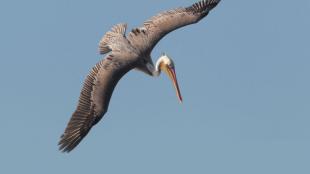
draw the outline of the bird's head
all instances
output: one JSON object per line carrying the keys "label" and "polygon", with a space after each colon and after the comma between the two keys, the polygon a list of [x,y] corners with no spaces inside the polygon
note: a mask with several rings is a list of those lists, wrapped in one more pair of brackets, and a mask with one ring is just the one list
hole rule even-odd
{"label": "bird's head", "polygon": [[164,53],[163,53],[159,59],[157,60],[155,68],[151,58],[152,57],[146,57],[139,59],[139,61],[135,69],[139,70],[149,75],[154,76],[159,76],[159,75],[161,72],[162,71],[166,73],[172,81],[174,86],[175,87],[177,96],[180,102],[182,102],[182,98],[179,87],[176,75],[174,62],[173,61],[169,56]]}
{"label": "bird's head", "polygon": [[175,66],[173,61],[169,56],[164,53],[158,60],[156,63],[156,71],[153,72],[158,73],[153,75],[158,75],[162,71],[166,73],[172,81],[174,86],[175,87],[177,96],[180,102],[182,102],[182,98],[178,83],[175,70]]}

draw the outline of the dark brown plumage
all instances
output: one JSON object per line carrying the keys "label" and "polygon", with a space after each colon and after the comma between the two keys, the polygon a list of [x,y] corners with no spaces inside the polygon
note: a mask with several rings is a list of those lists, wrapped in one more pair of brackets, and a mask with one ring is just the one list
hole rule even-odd
{"label": "dark brown plumage", "polygon": [[160,13],[145,22],[142,27],[133,29],[126,38],[126,24],[119,24],[112,27],[111,31],[107,32],[99,43],[99,50],[100,54],[105,54],[109,53],[106,58],[97,63],[86,78],[79,100],[78,105],[69,122],[59,142],[59,149],[65,152],[69,152],[74,149],[87,134],[90,130],[103,116],[107,111],[110,99],[113,91],[117,83],[121,78],[125,74],[132,69],[136,68],[150,75],[154,75],[154,66],[150,54],[155,45],[168,33],[181,27],[198,22],[208,14],[210,10],[214,8],[221,0],[204,0],[199,2],[198,2],[187,8],[179,8]]}

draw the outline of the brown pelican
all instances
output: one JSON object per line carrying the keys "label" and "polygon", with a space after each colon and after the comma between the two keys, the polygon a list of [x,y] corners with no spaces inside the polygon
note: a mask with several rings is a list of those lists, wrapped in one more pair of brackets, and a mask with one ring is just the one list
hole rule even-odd
{"label": "brown pelican", "polygon": [[133,69],[138,69],[152,76],[158,76],[163,70],[172,80],[179,100],[182,101],[182,99],[177,80],[173,61],[167,55],[163,54],[154,65],[151,58],[151,52],[155,45],[168,33],[181,27],[191,24],[196,23],[206,16],[221,0],[203,0],[185,8],[178,8],[160,13],[145,22],[142,27],[135,28],[126,36],[127,24],[118,24],[105,34],[99,44],[99,48],[100,54],[107,54],[104,59],[97,63],[92,69],[90,73],[86,78],[79,99],[78,105],[69,122],[59,142],[59,149],[64,152],[69,152],[74,149],[87,134],[94,125],[100,121],[100,120],[107,111],[110,99],[113,91],[118,81],[129,71]]}

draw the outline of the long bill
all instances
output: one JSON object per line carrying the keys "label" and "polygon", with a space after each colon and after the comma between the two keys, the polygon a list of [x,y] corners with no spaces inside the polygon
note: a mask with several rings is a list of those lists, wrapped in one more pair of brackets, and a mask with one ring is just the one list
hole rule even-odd
{"label": "long bill", "polygon": [[178,98],[181,103],[182,103],[182,98],[178,83],[176,75],[175,69],[168,66],[166,66],[165,71],[172,81],[175,89],[176,89],[176,93]]}

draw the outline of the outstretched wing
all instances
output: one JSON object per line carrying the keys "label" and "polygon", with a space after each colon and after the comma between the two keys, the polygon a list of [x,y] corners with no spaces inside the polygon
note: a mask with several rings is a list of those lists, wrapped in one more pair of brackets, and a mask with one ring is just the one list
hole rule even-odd
{"label": "outstretched wing", "polygon": [[87,76],[82,89],[79,100],[78,105],[69,122],[59,142],[59,149],[64,152],[69,152],[74,149],[87,134],[90,130],[103,116],[107,111],[110,99],[113,91],[117,83],[123,75],[127,73],[131,68],[132,70],[131,64],[128,60],[120,59],[119,56],[112,55],[114,54],[109,54],[106,58],[102,60],[94,66],[88,76]]}
{"label": "outstretched wing", "polygon": [[208,14],[210,10],[214,8],[221,0],[203,0],[196,3],[189,7],[185,8],[179,8],[163,12],[157,15],[146,21],[142,27],[134,29],[128,34],[128,39],[132,45],[142,51],[150,52],[160,39],[170,32],[184,26],[198,22]]}

